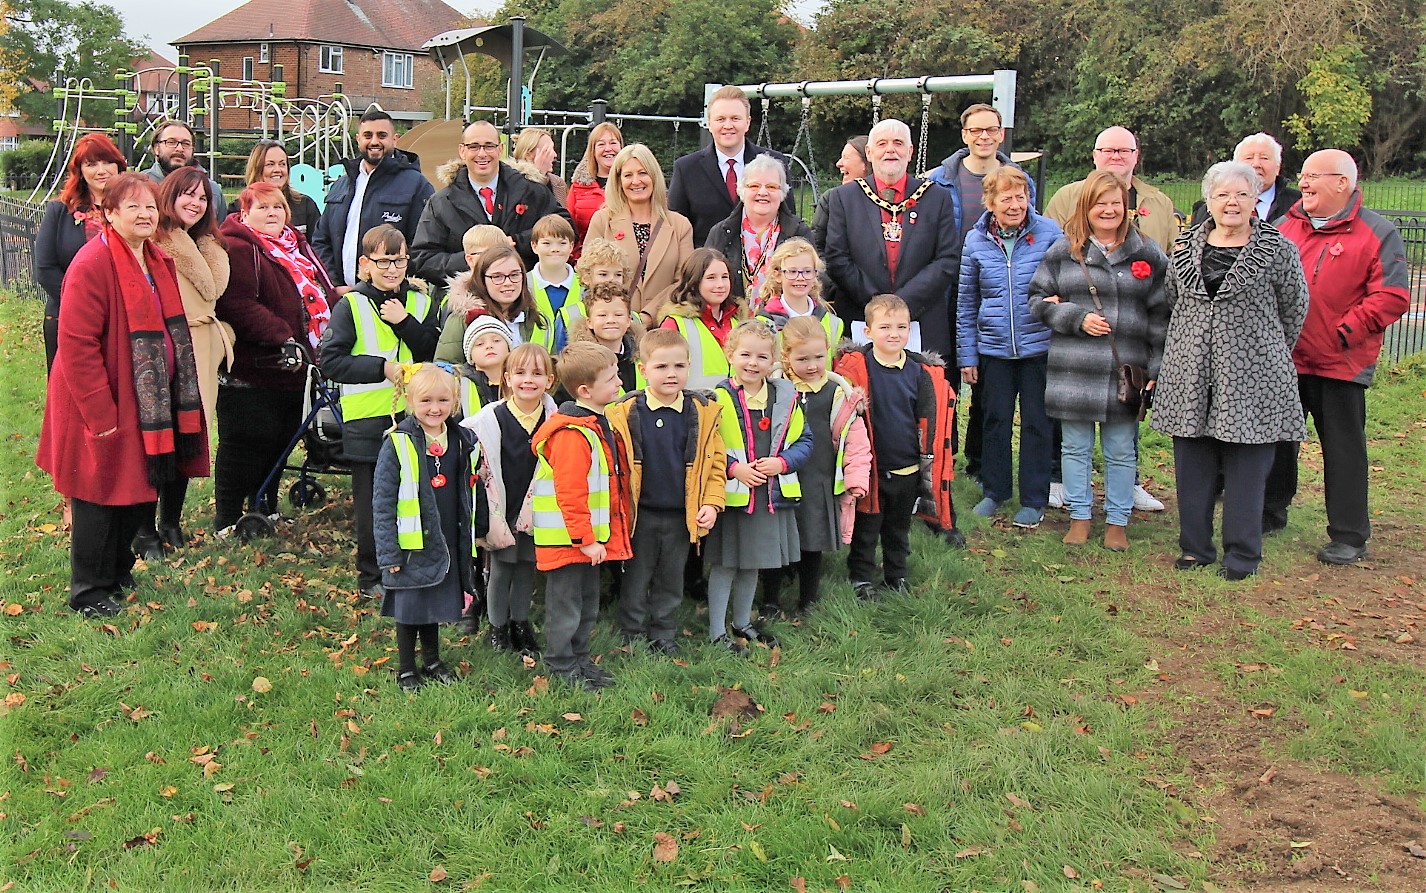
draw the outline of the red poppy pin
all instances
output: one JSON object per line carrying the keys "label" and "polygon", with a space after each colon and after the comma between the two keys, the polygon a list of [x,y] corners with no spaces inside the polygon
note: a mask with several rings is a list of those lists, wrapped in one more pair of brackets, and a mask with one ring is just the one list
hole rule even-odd
{"label": "red poppy pin", "polygon": [[765,431],[769,430],[771,426],[771,419],[765,416],[756,423],[759,430]]}
{"label": "red poppy pin", "polygon": [[514,206],[515,215],[523,215],[527,212],[527,207],[524,203],[520,203]]}
{"label": "red poppy pin", "polygon": [[1147,262],[1139,259],[1131,264],[1131,272],[1134,277],[1141,280],[1149,278],[1152,274],[1152,266]]}
{"label": "red poppy pin", "polygon": [[434,457],[440,457],[444,455],[446,449],[438,442],[431,442],[428,446],[427,453]]}
{"label": "red poppy pin", "polygon": [[73,212],[74,224],[79,225],[83,223],[86,217],[86,213],[79,211]]}
{"label": "red poppy pin", "polygon": [[473,474],[469,476],[469,486],[473,488],[476,486],[478,479],[477,475]]}
{"label": "red poppy pin", "polygon": [[1026,235],[1026,241],[1027,245],[1032,245],[1036,242],[1032,233]]}
{"label": "red poppy pin", "polygon": [[905,206],[908,209],[913,208],[917,205],[917,201],[915,198],[911,198],[906,201]]}
{"label": "red poppy pin", "polygon": [[1145,217],[1151,216],[1148,207],[1139,207],[1137,211],[1138,216]]}
{"label": "red poppy pin", "polygon": [[1340,256],[1344,250],[1343,244],[1339,241],[1329,248],[1329,253],[1333,256]]}
{"label": "red poppy pin", "polygon": [[430,482],[432,487],[435,489],[443,488],[447,483],[447,478],[442,474],[437,474],[432,477]]}

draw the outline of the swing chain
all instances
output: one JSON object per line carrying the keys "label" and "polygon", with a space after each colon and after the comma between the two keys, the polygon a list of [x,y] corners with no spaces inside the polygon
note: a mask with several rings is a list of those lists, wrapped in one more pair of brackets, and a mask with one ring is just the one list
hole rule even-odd
{"label": "swing chain", "polygon": [[881,115],[881,108],[882,98],[880,93],[874,93],[872,96],[872,126],[874,127],[879,123]]}
{"label": "swing chain", "polygon": [[764,95],[761,100],[761,122],[757,140],[758,144],[766,146],[769,142],[769,124],[770,98]]}
{"label": "swing chain", "polygon": [[915,169],[918,173],[926,170],[932,94],[927,92],[922,94],[922,110],[916,167]]}
{"label": "swing chain", "polygon": [[813,152],[814,142],[810,132],[810,117],[811,97],[803,95],[801,105],[799,126],[790,155],[796,157],[804,139],[806,137],[807,170],[812,179],[811,183],[814,200],[820,191],[817,179],[817,170]]}

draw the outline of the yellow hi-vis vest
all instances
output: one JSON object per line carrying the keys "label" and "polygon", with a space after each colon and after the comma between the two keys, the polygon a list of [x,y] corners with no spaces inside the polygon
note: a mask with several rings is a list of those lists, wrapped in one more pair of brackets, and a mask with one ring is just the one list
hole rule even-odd
{"label": "yellow hi-vis vest", "polygon": [[[546,286],[539,284],[533,270],[526,276],[536,309],[549,323],[550,329],[542,342],[552,352],[556,352],[565,346],[558,339],[567,340],[568,325],[576,319],[583,317],[582,289],[577,275],[570,277],[567,296],[559,311],[553,309]],[[565,311],[574,311],[575,315],[568,315]]]}
{"label": "yellow hi-vis vest", "polygon": [[[347,298],[352,315],[356,336],[352,349],[352,356],[377,356],[393,362],[408,363],[412,361],[409,347],[399,339],[393,329],[381,319],[364,294],[353,292]],[[393,407],[394,384],[384,379],[376,383],[340,384],[340,404],[343,420],[348,421],[392,415],[405,409],[404,399],[398,399]],[[407,312],[417,320],[424,320],[430,312],[432,301],[430,296],[415,290],[408,290],[404,303]]]}
{"label": "yellow hi-vis vest", "polygon": [[[830,432],[837,440],[837,450],[835,462],[833,490],[834,495],[842,495],[846,489],[844,470],[846,447],[850,431],[858,416],[854,412],[849,414],[841,429]],[[828,386],[837,387],[831,409],[832,422],[836,422],[836,417],[848,398],[846,391],[834,380],[828,382]]]}
{"label": "yellow hi-vis vest", "polygon": [[[412,437],[404,432],[394,431],[389,434],[398,459],[399,477],[396,516],[398,544],[401,549],[409,551],[418,551],[424,548],[424,541],[419,500],[420,460]],[[476,498],[474,487],[480,485],[472,479],[467,485],[472,487],[470,529],[475,530]],[[478,456],[472,455],[472,465],[476,464]],[[457,475],[447,476],[453,482]],[[446,544],[449,549],[454,544]]]}
{"label": "yellow hi-vis vest", "polygon": [[[714,388],[715,397],[723,409],[719,417],[719,427],[724,443],[730,469],[734,462],[747,463],[749,459],[744,437],[742,406],[726,388]],[[725,486],[726,508],[748,507],[752,490],[730,473]],[[792,405],[793,411],[788,421],[781,443],[773,443],[774,451],[790,442],[796,442],[801,436],[806,424],[794,398]],[[777,476],[780,491],[786,499],[801,499],[800,481],[796,472],[791,471]],[[773,394],[769,393],[769,413],[773,407]],[[774,418],[772,424],[776,427],[778,421]],[[765,387],[773,388],[770,381]]]}
{"label": "yellow hi-vis vest", "polygon": [[678,316],[672,316],[679,331],[688,343],[690,358],[690,387],[711,388],[730,374],[730,367],[724,348],[702,320]]}
{"label": "yellow hi-vis vest", "polygon": [[[532,506],[534,542],[538,546],[566,546],[573,545],[556,498],[554,471],[543,452],[547,442],[542,442],[537,450],[537,465],[533,480]],[[579,431],[589,442],[591,457],[587,480],[588,508],[596,542],[608,542],[611,534],[610,519],[610,472],[599,435],[594,431],[582,425],[570,425],[567,429]]]}

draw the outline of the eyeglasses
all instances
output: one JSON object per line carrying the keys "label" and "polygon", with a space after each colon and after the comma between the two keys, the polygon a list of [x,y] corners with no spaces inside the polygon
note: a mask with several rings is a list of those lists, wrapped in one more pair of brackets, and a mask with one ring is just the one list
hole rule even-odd
{"label": "eyeglasses", "polygon": [[500,143],[460,143],[461,147],[473,153],[479,154],[482,153],[498,153],[501,149]]}
{"label": "eyeglasses", "polygon": [[1003,129],[1002,127],[997,125],[988,127],[964,127],[962,133],[976,137],[986,135],[994,137],[1000,135]]}
{"label": "eyeglasses", "polygon": [[1128,156],[1135,154],[1139,151],[1138,148],[1123,148],[1097,147],[1092,151],[1113,157]]}
{"label": "eyeglasses", "polygon": [[164,139],[156,141],[156,145],[161,145],[171,149],[180,148],[191,149],[195,146],[192,140]]}
{"label": "eyeglasses", "polygon": [[379,269],[386,270],[395,267],[399,269],[404,268],[408,265],[410,258],[407,256],[376,258],[366,255],[367,259]]}
{"label": "eyeglasses", "polygon": [[501,273],[494,273],[486,272],[485,279],[490,282],[498,284],[505,283],[518,283],[525,275],[519,272]]}
{"label": "eyeglasses", "polygon": [[1338,172],[1325,172],[1317,173],[1304,171],[1299,173],[1297,178],[1299,182],[1304,182],[1311,183],[1323,177],[1345,177],[1349,175]]}
{"label": "eyeglasses", "polygon": [[1255,198],[1250,194],[1246,192],[1237,192],[1233,193],[1221,192],[1210,196],[1211,200],[1216,203],[1224,203],[1231,199],[1235,199],[1241,203],[1245,203]]}
{"label": "eyeglasses", "polygon": [[781,192],[781,188],[780,184],[765,184],[754,182],[743,184],[743,189],[756,193],[764,191],[771,192]]}
{"label": "eyeglasses", "polygon": [[808,279],[813,278],[816,274],[816,270],[810,269],[787,269],[785,268],[780,271],[784,277],[790,279]]}

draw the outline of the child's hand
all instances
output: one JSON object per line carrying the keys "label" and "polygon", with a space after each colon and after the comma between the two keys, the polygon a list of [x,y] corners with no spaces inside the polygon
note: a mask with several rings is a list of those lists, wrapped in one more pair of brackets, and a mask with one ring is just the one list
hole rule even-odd
{"label": "child's hand", "polygon": [[781,474],[784,468],[784,464],[781,459],[773,457],[761,457],[753,462],[753,467],[764,475],[769,476],[775,476]]}
{"label": "child's hand", "polygon": [[589,558],[592,565],[597,565],[601,564],[605,561],[606,551],[604,544],[595,542],[581,547],[580,550],[582,554]]}
{"label": "child's hand", "polygon": [[867,493],[866,489],[859,487],[849,487],[846,492],[854,498],[859,500],[865,497]]}
{"label": "child's hand", "polygon": [[394,384],[400,381],[402,370],[401,364],[393,361],[385,361],[383,369],[383,374],[386,380]]}
{"label": "child's hand", "polygon": [[382,319],[389,324],[395,325],[405,320],[409,315],[402,301],[394,298],[386,299],[380,306],[379,313]]}
{"label": "child's hand", "polygon": [[766,475],[756,469],[754,465],[739,463],[731,472],[734,478],[748,487],[757,487],[766,482]]}
{"label": "child's hand", "polygon": [[702,505],[698,511],[695,520],[697,527],[701,529],[711,529],[715,523],[718,513],[716,507],[709,505]]}

